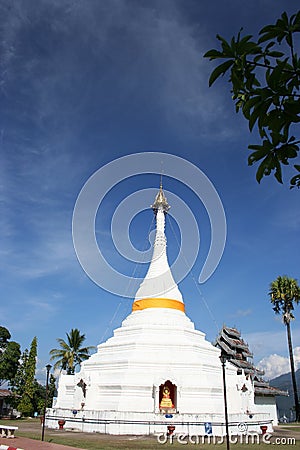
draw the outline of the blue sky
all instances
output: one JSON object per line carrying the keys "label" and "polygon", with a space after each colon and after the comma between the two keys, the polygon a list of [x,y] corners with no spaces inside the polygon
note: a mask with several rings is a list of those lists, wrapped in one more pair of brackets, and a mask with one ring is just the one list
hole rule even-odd
{"label": "blue sky", "polygon": [[[190,190],[169,176],[164,178],[164,188],[182,198],[195,214],[201,236],[200,251],[192,271],[180,284],[188,315],[212,342],[223,323],[238,328],[253,350],[256,364],[264,358],[266,368],[272,355],[271,370],[281,360],[283,372],[288,367],[285,331],[279,318],[274,315],[267,295],[269,283],[279,275],[286,274],[299,279],[299,192],[288,188],[288,172],[283,187],[269,177],[259,185],[255,182],[255,169],[247,166],[247,145],[257,138],[249,135],[247,124],[235,113],[226,78],[208,89],[208,77],[214,66],[202,57],[204,53],[217,45],[216,34],[229,38],[243,27],[246,33],[255,34],[265,24],[274,22],[282,11],[297,12],[297,0],[251,2],[227,1],[166,0],[162,1],[88,0],[3,0],[1,4],[0,64],[1,224],[1,294],[0,313],[1,323],[25,349],[36,334],[38,341],[38,378],[43,379],[43,368],[49,361],[49,349],[56,347],[56,339],[77,326],[87,336],[87,345],[96,345],[111,335],[130,311],[131,300],[114,295],[102,289],[89,279],[77,260],[72,241],[72,216],[76,200],[85,182],[100,168],[117,158],[138,152],[162,152],[182,157],[200,168],[212,182],[222,201],[227,221],[227,241],[223,257],[215,273],[203,285],[196,284],[210,244],[210,226],[205,208]],[[112,189],[103,203],[97,226],[97,239],[110,263],[130,276],[136,267],[121,257],[113,246],[110,235],[110,220],[119,203],[132,193],[145,189],[158,187],[162,162],[158,157],[156,174],[137,175]],[[148,248],[147,234],[152,221],[152,210],[145,210],[129,225],[132,244],[141,250]],[[171,217],[167,224],[168,247],[171,263],[176,257],[175,235],[180,230]],[[293,327],[294,346],[300,347],[299,309]],[[143,264],[139,269],[142,276],[146,269]],[[150,204],[145,196],[145,209]]]}

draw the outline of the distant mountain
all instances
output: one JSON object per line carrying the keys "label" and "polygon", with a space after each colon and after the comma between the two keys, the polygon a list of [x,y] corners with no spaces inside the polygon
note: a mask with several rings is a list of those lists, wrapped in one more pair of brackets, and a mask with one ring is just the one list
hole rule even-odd
{"label": "distant mountain", "polygon": [[[294,407],[294,401],[292,383],[291,373],[286,373],[275,378],[270,381],[270,385],[285,391],[288,391],[289,395],[288,397],[282,396],[276,396],[276,402],[278,410],[278,417],[282,417],[284,415],[290,419],[294,417],[290,415]],[[296,380],[299,399],[300,399],[300,368],[296,372]]]}

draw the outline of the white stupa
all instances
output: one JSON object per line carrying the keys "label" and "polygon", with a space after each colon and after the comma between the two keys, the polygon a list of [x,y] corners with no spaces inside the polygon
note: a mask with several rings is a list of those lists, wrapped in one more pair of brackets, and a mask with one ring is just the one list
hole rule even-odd
{"label": "white stupa", "polygon": [[[58,396],[54,407],[48,411],[46,424],[50,427],[58,427],[58,419],[64,419],[66,428],[115,434],[148,434],[166,432],[167,425],[174,425],[176,432],[203,435],[211,430],[213,434],[221,435],[225,434],[224,397],[220,350],[206,340],[204,333],[196,330],[193,323],[186,315],[182,295],[172,276],[167,257],[165,230],[165,217],[169,207],[161,185],[152,207],[156,217],[156,233],[152,259],[146,276],[136,294],[133,304],[132,311],[119,328],[114,331],[113,337],[98,346],[98,351],[81,364],[80,372],[73,375],[60,374]],[[260,425],[267,425],[269,430],[276,419],[275,401],[255,402],[253,379],[228,362],[226,368],[229,427],[231,433],[239,433],[238,423],[246,423],[248,430],[261,432]]]}

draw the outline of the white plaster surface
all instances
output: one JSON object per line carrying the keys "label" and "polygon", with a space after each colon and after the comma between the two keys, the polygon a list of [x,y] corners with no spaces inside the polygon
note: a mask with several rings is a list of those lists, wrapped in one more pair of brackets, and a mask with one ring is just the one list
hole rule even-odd
{"label": "white plaster surface", "polygon": [[166,298],[176,300],[183,302],[182,295],[172,275],[167,258],[167,252],[166,250],[167,246],[165,234],[165,214],[162,209],[158,209],[156,216],[156,234],[153,249],[153,256],[148,271],[135,296],[135,300],[154,297],[157,298]]}
{"label": "white plaster surface", "polygon": [[[75,420],[72,426],[89,431],[101,430],[106,426],[107,432],[119,434],[126,433],[145,434],[147,429],[155,429],[157,433],[165,427],[159,422],[167,420],[159,408],[159,386],[169,380],[177,386],[177,397],[176,412],[171,420],[181,422],[190,421],[190,426],[201,432],[204,422],[213,422],[215,432],[223,434],[224,408],[222,372],[219,356],[221,352],[205,339],[205,335],[195,329],[189,318],[181,311],[165,308],[149,308],[131,313],[124,321],[121,327],[115,330],[114,336],[98,346],[98,351],[81,365],[81,371],[74,376],[60,375],[58,396],[54,411],[62,416],[68,415]],[[251,379],[243,374],[238,375],[235,367],[227,362],[226,367],[226,375],[229,419],[233,431],[239,422],[247,422],[253,431],[263,423],[268,423],[270,428],[272,419],[276,421],[275,399],[268,399],[267,404],[261,398],[259,403],[254,401],[254,392]],[[85,398],[81,389],[77,384],[82,378],[87,385]],[[96,423],[88,423],[88,417],[97,418]],[[85,413],[86,420],[83,424],[79,419]],[[79,411],[74,419],[72,414],[73,410]],[[150,427],[149,422],[155,422],[157,426]],[[187,427],[177,424],[178,430]],[[55,420],[47,424],[55,427]],[[103,423],[100,427],[101,421],[108,421],[111,425]],[[124,421],[139,423],[118,423]]]}

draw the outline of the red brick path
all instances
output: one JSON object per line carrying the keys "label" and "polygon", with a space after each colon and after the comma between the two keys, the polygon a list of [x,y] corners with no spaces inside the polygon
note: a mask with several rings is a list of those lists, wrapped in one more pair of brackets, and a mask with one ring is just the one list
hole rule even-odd
{"label": "red brick path", "polygon": [[23,437],[16,437],[11,439],[4,438],[0,438],[0,445],[4,445],[9,446],[15,448],[20,448],[26,450],[85,450],[73,447],[52,443],[35,440]]}

